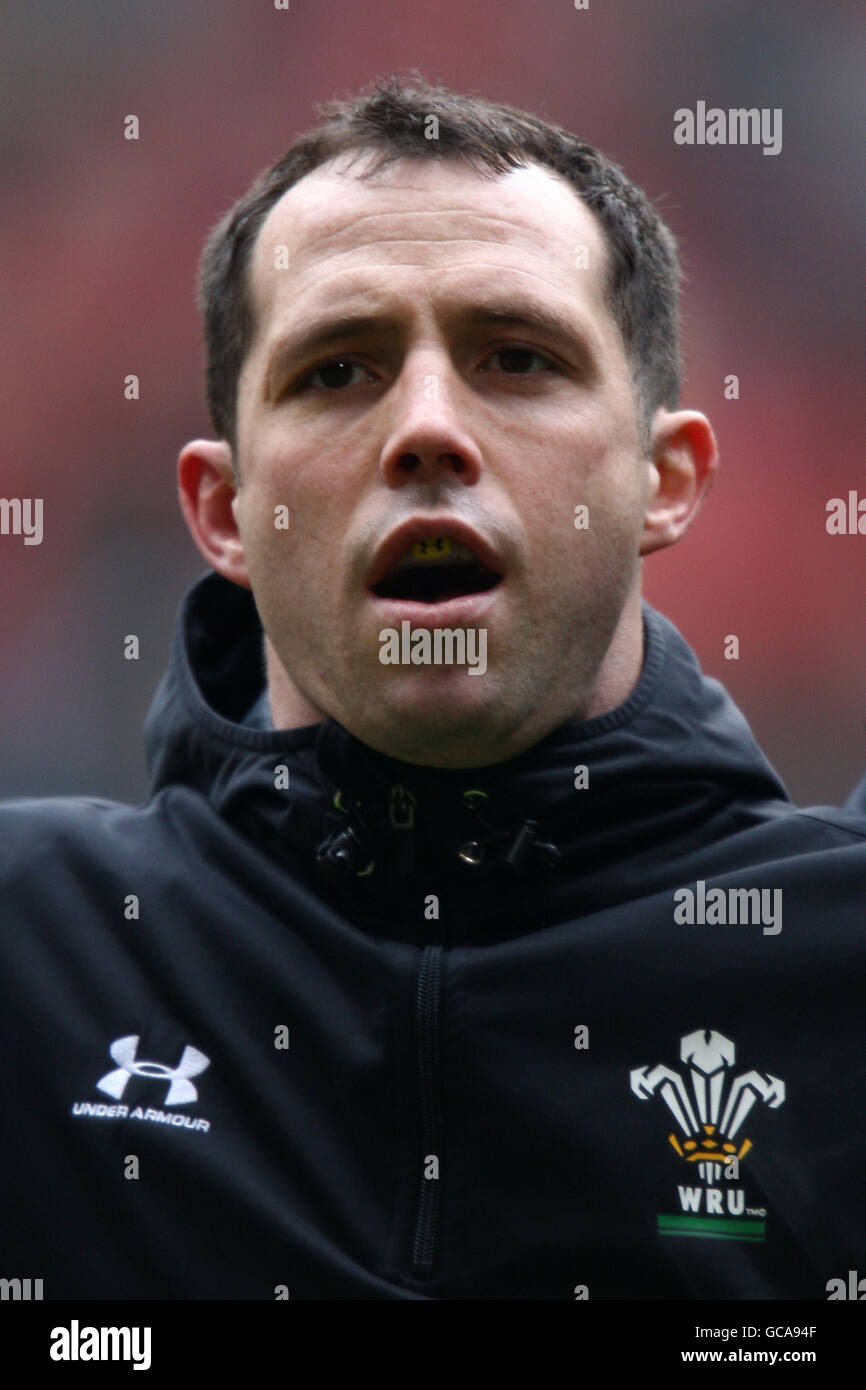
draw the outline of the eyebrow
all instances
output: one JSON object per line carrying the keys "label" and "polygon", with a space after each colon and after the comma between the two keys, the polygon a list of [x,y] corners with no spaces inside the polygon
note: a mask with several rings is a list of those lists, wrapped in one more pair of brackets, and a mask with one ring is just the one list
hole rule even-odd
{"label": "eyebrow", "polygon": [[[499,296],[495,302],[472,304],[455,309],[448,316],[449,320],[463,329],[495,326],[522,328],[565,343],[577,351],[583,367],[596,361],[591,338],[580,323],[554,307],[521,298]],[[276,342],[269,355],[264,376],[265,396],[269,397],[275,375],[292,362],[306,360],[326,348],[362,338],[379,338],[398,335],[403,329],[403,321],[389,314],[343,314],[313,323],[307,328],[285,336]]]}

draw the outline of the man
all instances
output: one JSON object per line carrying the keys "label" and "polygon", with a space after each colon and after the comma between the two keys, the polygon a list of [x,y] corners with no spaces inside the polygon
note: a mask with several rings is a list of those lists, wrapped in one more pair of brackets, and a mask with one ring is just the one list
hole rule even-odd
{"label": "man", "polygon": [[394,80],[328,111],[220,222],[206,246],[201,279],[214,440],[193,440],[179,456],[180,505],[211,571],[185,598],[171,661],[145,729],[153,793],[141,809],[79,800],[6,805],[0,819],[9,1134],[2,1239],[5,1270],[44,1278],[44,1297],[308,1299],[824,1298],[864,1255],[861,983],[866,823],[856,812],[796,811],[737,710],[669,622],[641,601],[641,558],[678,540],[692,522],[716,471],[716,444],[705,416],[679,407],[676,245],[645,197],[598,151],[522,112]]}

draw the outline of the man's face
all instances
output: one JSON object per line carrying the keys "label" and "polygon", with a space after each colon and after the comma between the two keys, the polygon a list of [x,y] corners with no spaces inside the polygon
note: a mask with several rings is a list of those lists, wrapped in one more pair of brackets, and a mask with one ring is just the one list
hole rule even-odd
{"label": "man's face", "polygon": [[[239,381],[237,429],[240,485],[233,505],[253,594],[272,650],[302,698],[373,747],[409,761],[441,766],[484,765],[515,755],[567,719],[592,714],[606,667],[635,659],[634,632],[639,622],[639,551],[650,478],[625,347],[604,296],[609,256],[601,227],[565,181],[536,165],[485,179],[458,161],[401,160],[363,183],[337,162],[319,169],[288,191],[272,209],[258,236],[249,270],[257,330]],[[412,574],[388,569],[383,596],[371,590],[384,564],[413,549],[411,532],[382,560],[380,548],[398,527],[421,517],[429,555],[468,556],[440,541],[451,519],[472,528],[462,538],[488,565]],[[383,664],[383,630],[401,631],[473,629],[465,664]],[[630,655],[621,636],[627,618],[632,632]]]}

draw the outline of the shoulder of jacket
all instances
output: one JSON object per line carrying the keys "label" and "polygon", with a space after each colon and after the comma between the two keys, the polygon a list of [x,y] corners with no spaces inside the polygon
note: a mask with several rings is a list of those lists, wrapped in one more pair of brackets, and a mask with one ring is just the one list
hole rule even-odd
{"label": "shoulder of jacket", "polygon": [[121,860],[139,849],[143,839],[153,837],[163,804],[171,793],[167,790],[151,800],[135,805],[95,797],[73,796],[21,798],[0,802],[0,877],[38,871],[49,873],[63,863],[80,859]]}
{"label": "shoulder of jacket", "polygon": [[866,816],[856,811],[828,806],[815,806],[803,808],[794,808],[793,815],[803,823],[813,822],[837,833],[843,840],[843,844],[866,846]]}

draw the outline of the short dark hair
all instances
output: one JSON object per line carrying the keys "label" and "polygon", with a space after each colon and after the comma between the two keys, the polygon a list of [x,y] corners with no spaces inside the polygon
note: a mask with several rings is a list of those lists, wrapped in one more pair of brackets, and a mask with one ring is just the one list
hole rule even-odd
{"label": "short dark hair", "polygon": [[325,103],[316,108],[325,120],[299,137],[273,165],[262,172],[207,236],[200,264],[198,304],[204,318],[207,405],[215,431],[230,444],[237,469],[236,415],[238,379],[254,334],[255,325],[247,272],[257,235],[271,207],[301,178],[336,156],[369,152],[374,157],[359,177],[365,179],[401,157],[461,158],[486,178],[535,162],[563,176],[602,223],[611,256],[611,272],[605,294],[630,359],[640,414],[645,432],[658,405],[676,406],[681,382],[678,310],[680,271],[675,238],[646,196],[611,159],[566,130],[515,108],[429,84],[416,72],[407,81],[396,74],[349,98]]}

